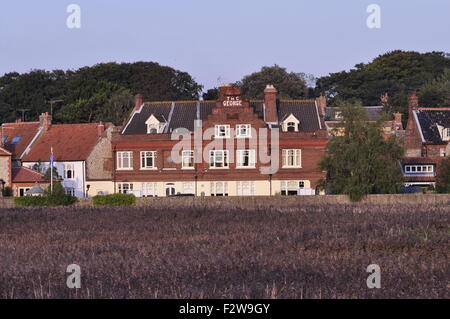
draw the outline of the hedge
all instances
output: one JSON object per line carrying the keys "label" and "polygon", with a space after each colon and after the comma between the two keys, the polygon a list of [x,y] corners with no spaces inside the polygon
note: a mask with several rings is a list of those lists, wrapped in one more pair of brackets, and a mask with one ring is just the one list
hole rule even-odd
{"label": "hedge", "polygon": [[68,206],[73,204],[77,202],[77,198],[69,195],[61,196],[55,196],[49,195],[51,196],[30,196],[18,197],[14,198],[14,204],[17,206]]}
{"label": "hedge", "polygon": [[93,197],[93,205],[96,206],[130,206],[135,205],[136,201],[136,199],[135,195],[131,194],[126,194],[116,193],[118,194],[102,195],[97,195]]}

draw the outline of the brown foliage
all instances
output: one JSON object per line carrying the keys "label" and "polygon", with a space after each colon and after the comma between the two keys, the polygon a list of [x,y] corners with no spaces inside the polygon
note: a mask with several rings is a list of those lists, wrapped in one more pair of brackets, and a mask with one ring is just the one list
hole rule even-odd
{"label": "brown foliage", "polygon": [[[441,205],[379,205],[357,204],[345,205],[261,206],[256,201],[251,205],[232,207],[229,201],[192,201],[190,207],[174,198],[172,207],[146,207],[120,208],[24,208],[0,209],[0,298],[7,298],[399,298],[427,298],[448,297],[448,256],[450,207]],[[73,263],[81,266],[81,289],[67,289],[66,284],[66,266]],[[381,289],[368,289],[366,267],[374,263],[381,266]]]}

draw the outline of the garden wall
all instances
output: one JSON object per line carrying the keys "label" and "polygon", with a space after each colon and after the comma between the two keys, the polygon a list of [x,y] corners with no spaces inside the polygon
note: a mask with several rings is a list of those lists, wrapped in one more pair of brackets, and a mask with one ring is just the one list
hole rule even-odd
{"label": "garden wall", "polygon": [[[309,204],[346,204],[351,203],[347,196],[343,195],[329,195],[325,196],[301,196],[283,197],[279,196],[267,197],[177,197],[168,198],[166,197],[154,198],[137,198],[137,206],[148,206],[164,208],[170,206],[187,206],[198,205],[208,207],[230,205],[238,207],[273,206],[281,207],[302,205]],[[370,195],[362,201],[363,203],[384,204],[446,204],[450,205],[450,194],[394,194],[390,195]],[[14,206],[11,198],[0,198],[0,208],[6,208]],[[77,206],[92,206],[92,200],[90,199],[79,199]]]}

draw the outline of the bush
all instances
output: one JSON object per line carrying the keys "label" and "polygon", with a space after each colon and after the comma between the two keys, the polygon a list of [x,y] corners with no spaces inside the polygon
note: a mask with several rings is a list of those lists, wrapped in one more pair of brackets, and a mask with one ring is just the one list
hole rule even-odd
{"label": "bush", "polygon": [[48,206],[47,202],[47,198],[42,196],[26,196],[22,197],[18,197],[14,198],[14,204],[17,206],[27,206],[25,207],[34,206]]}
{"label": "bush", "polygon": [[136,202],[136,197],[132,194],[126,194],[116,193],[118,194],[102,195],[97,195],[93,197],[93,205],[96,206],[131,206],[135,204]]}
{"label": "bush", "polygon": [[53,184],[53,192],[50,191],[50,187],[45,191],[44,196],[29,196],[14,198],[14,202],[16,206],[68,206],[73,204],[77,202],[77,198],[73,196],[69,195],[64,192],[64,188],[62,187],[61,183],[57,182]]}
{"label": "bush", "polygon": [[6,187],[2,190],[2,195],[5,197],[11,197],[12,195],[12,188],[8,186]]}

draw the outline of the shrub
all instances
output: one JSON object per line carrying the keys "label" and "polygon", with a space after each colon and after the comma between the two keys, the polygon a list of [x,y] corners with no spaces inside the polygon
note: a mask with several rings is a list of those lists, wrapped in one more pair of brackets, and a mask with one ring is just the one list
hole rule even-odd
{"label": "shrub", "polygon": [[25,207],[32,206],[48,206],[47,202],[47,198],[42,196],[26,196],[22,197],[18,197],[14,198],[14,204],[17,206],[27,206]]}
{"label": "shrub", "polygon": [[8,186],[4,188],[2,192],[2,195],[5,197],[11,197],[12,195],[12,191],[11,187]]}
{"label": "shrub", "polygon": [[77,198],[73,196],[66,194],[60,182],[56,182],[53,186],[53,192],[50,191],[50,187],[45,191],[44,196],[29,196],[14,198],[14,202],[16,206],[68,206],[73,204],[77,202]]}
{"label": "shrub", "polygon": [[126,194],[116,193],[118,194],[101,195],[97,195],[93,197],[93,205],[96,206],[131,206],[135,204],[136,202],[136,197],[132,194]]}

